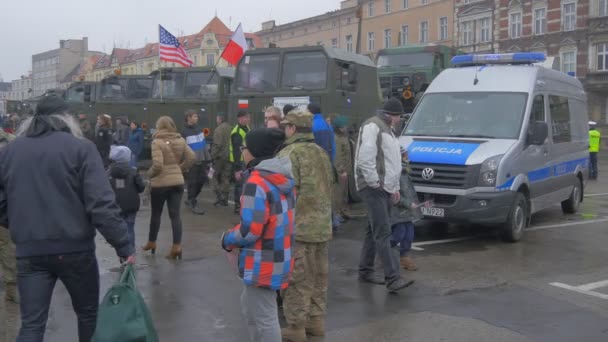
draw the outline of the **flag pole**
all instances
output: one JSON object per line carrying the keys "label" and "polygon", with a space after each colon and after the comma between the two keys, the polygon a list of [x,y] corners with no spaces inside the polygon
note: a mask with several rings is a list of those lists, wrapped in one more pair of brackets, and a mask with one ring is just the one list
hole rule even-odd
{"label": "flag pole", "polygon": [[162,64],[161,53],[160,34],[162,26],[159,23],[159,40],[158,47],[159,67],[159,80],[160,94],[160,98],[161,104],[163,101],[163,77]]}

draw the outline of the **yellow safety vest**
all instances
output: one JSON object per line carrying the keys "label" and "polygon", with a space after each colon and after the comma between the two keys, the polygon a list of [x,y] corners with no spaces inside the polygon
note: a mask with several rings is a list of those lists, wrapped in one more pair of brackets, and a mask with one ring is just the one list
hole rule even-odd
{"label": "yellow safety vest", "polygon": [[589,151],[592,152],[599,152],[600,148],[600,142],[601,134],[598,130],[594,129],[589,131]]}
{"label": "yellow safety vest", "polygon": [[[232,141],[232,136],[235,134],[239,134],[242,139],[243,144],[245,141],[246,132],[237,124],[232,130],[230,136],[230,144],[229,148],[230,154],[230,162],[235,162],[234,153],[234,149]],[[239,161],[244,161],[242,152],[241,155],[241,160]]]}

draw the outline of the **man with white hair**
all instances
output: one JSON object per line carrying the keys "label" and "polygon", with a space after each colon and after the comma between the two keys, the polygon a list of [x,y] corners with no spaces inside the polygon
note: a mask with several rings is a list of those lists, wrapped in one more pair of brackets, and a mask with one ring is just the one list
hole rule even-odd
{"label": "man with white hair", "polygon": [[95,251],[95,230],[97,229],[115,249],[119,257],[126,259],[130,263],[134,263],[134,248],[129,242],[126,222],[122,219],[100,157],[94,144],[83,138],[77,121],[67,113],[67,104],[59,97],[51,95],[41,100],[34,116],[24,121],[18,132],[18,137],[0,152],[0,226],[7,227],[16,246],[17,272],[22,324],[17,341],[39,342],[43,341],[53,290],[58,279],[62,281],[70,295],[78,320],[78,333],[80,342],[90,341],[96,328],[99,294],[99,271]]}

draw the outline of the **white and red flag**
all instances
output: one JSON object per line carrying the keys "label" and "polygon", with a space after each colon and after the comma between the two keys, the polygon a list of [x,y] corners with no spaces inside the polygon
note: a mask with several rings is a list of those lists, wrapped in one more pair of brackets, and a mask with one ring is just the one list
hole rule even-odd
{"label": "white and red flag", "polygon": [[245,36],[241,24],[239,24],[236,30],[233,34],[230,40],[226,46],[220,57],[227,61],[230,65],[236,65],[247,50],[247,44]]}

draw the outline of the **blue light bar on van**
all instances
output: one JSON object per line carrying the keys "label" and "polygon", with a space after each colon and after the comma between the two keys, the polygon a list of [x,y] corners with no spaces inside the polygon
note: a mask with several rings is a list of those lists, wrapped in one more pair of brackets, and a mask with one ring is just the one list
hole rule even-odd
{"label": "blue light bar on van", "polygon": [[453,56],[451,62],[454,66],[473,65],[505,64],[529,64],[541,62],[546,60],[544,53],[528,52],[530,53],[519,53],[497,54],[464,55]]}

